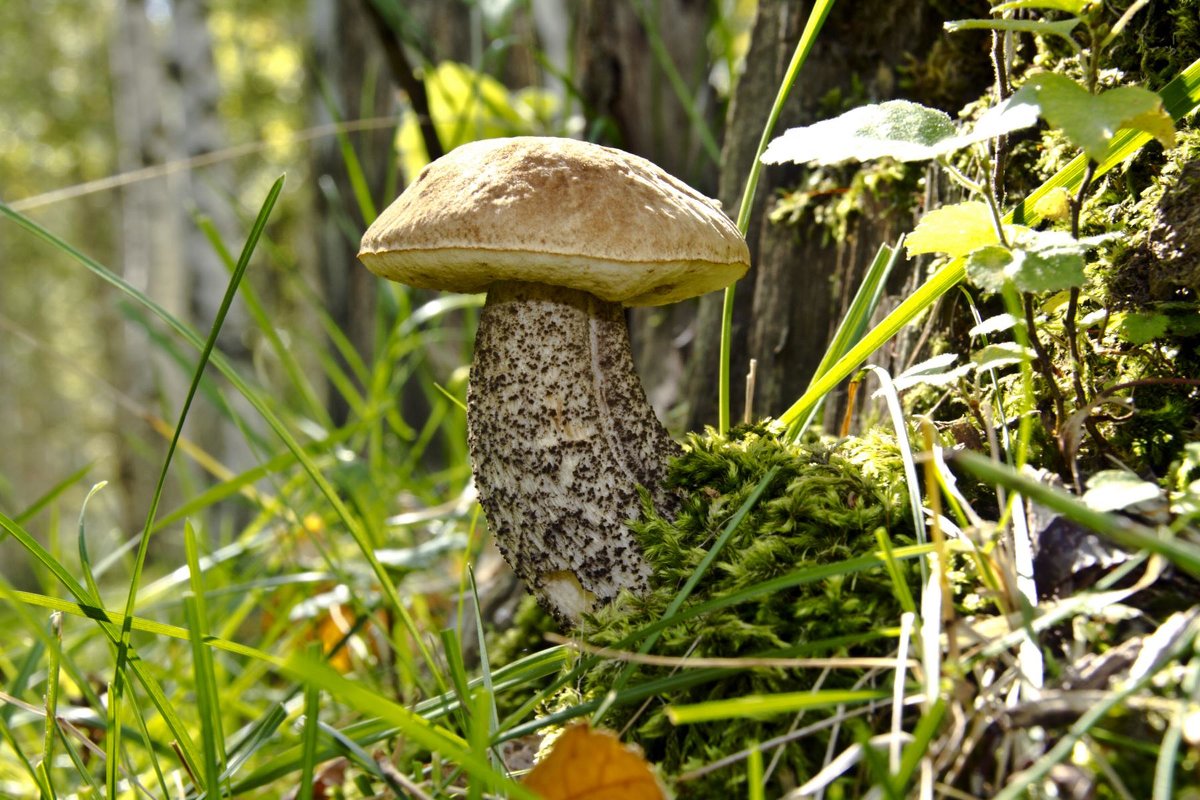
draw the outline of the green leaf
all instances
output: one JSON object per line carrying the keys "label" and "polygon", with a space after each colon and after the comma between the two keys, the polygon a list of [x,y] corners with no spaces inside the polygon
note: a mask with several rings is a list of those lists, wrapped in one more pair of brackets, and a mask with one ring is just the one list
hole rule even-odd
{"label": "green leaf", "polygon": [[1120,316],[1117,321],[1116,332],[1129,343],[1137,345],[1144,344],[1166,335],[1170,322],[1170,317],[1164,314],[1154,313],[1129,313]]}
{"label": "green leaf", "polygon": [[951,118],[943,112],[908,101],[898,100],[856,108],[837,117],[805,127],[792,128],[771,142],[761,158],[763,163],[772,164],[787,162],[831,165],[850,160],[864,161],[887,157],[903,161],[918,161],[931,159],[1037,124],[1038,106],[1026,102],[1012,102],[1011,98],[983,114],[970,132],[959,134]]}
{"label": "green leaf", "polygon": [[1103,241],[1104,237],[1093,237],[1080,241],[1061,231],[1023,231],[1016,236],[1016,246],[1012,248],[992,245],[977,249],[968,255],[966,262],[967,277],[976,285],[989,292],[999,292],[1007,280],[1011,280],[1019,291],[1039,293],[1064,290],[1081,286],[1087,281],[1084,272],[1084,254],[1088,248]]}
{"label": "green leaf", "polygon": [[1157,485],[1142,479],[1134,473],[1123,470],[1102,470],[1091,476],[1087,482],[1088,488],[1081,499],[1090,508],[1097,511],[1114,511],[1158,498],[1161,493]]}
{"label": "green leaf", "polygon": [[972,356],[972,360],[975,364],[979,373],[997,369],[1032,360],[1035,356],[1032,350],[1014,342],[1003,342],[984,347]]}
{"label": "green leaf", "polygon": [[1015,93],[1011,101],[1036,104],[1040,109],[1041,116],[1051,125],[1059,129],[1091,158],[1098,161],[1103,159],[1116,132],[1123,127],[1140,130],[1159,140],[1164,147],[1173,147],[1175,139],[1174,122],[1163,106],[1161,98],[1154,92],[1138,87],[1118,87],[1094,96],[1070,78],[1053,73],[1042,73],[1029,80]]}
{"label": "green leaf", "polygon": [[971,364],[953,365],[959,356],[955,353],[944,353],[914,365],[892,379],[892,384],[897,392],[917,385],[945,386],[968,374],[975,367]]}
{"label": "green leaf", "polygon": [[1070,42],[1074,49],[1078,50],[1079,46],[1070,35],[1080,21],[1077,17],[1065,20],[1057,21],[1013,19],[975,19],[948,21],[944,23],[944,30],[951,33],[961,31],[982,29],[1029,33],[1037,35],[1051,35],[1058,36]]}
{"label": "green leaf", "polygon": [[1018,318],[1008,313],[1002,313],[983,320],[968,331],[968,337],[982,336],[1007,330],[1023,323]]}
{"label": "green leaf", "polygon": [[859,107],[837,117],[810,126],[790,129],[771,142],[762,156],[763,163],[772,164],[788,162],[830,165],[849,160],[865,161],[889,156],[901,161],[915,161],[933,158],[940,152],[935,145],[956,135],[956,128],[950,117],[943,112],[908,101],[895,100],[879,104]]}
{"label": "green leaf", "polygon": [[969,201],[962,203],[941,207],[924,215],[914,230],[905,240],[907,251],[910,257],[921,254],[940,253],[955,257],[965,255],[981,247],[997,244],[997,235],[992,216],[986,203],[978,201]]}
{"label": "green leaf", "polygon": [[1062,11],[1078,17],[1091,4],[1091,0],[1012,0],[992,7],[991,12],[995,14],[1010,10],[1027,9],[1041,9]]}
{"label": "green leaf", "polygon": [[1006,281],[1011,279],[1017,268],[1013,251],[1001,245],[989,245],[976,249],[968,255],[965,266],[967,278],[978,287],[992,293],[999,293],[1003,288]]}
{"label": "green leaf", "polygon": [[1024,98],[1019,98],[1014,95],[987,110],[976,122],[970,134],[960,137],[958,142],[953,143],[956,149],[974,143],[988,140],[1036,125],[1041,114],[1038,106]]}

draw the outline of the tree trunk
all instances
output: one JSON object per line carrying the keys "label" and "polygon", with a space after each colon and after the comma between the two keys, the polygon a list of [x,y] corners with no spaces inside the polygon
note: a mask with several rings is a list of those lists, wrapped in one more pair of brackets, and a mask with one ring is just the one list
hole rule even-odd
{"label": "tree trunk", "polygon": [[[804,391],[879,244],[892,241],[911,227],[912,216],[888,207],[858,208],[843,239],[831,242],[827,234],[810,223],[800,227],[772,224],[767,217],[781,191],[798,187],[806,174],[799,166],[775,166],[764,168],[753,203],[748,234],[753,268],[737,287],[731,370],[734,381],[731,418],[738,421],[744,413],[740,381],[752,357],[759,362],[754,414],[778,416]],[[861,102],[878,102],[900,95],[895,65],[919,63],[942,35],[942,16],[929,3],[899,4],[878,0],[835,6],[809,56],[773,134],[831,115],[820,107],[831,98],[861,98]],[[759,7],[744,73],[736,86],[727,121],[719,198],[735,214],[761,133],[812,4],[790,0],[763,0]],[[717,420],[717,380],[722,297],[719,292],[702,299],[696,328],[697,341],[686,393],[693,401],[686,425],[693,430]],[[986,74],[965,70],[951,82],[983,81],[970,90],[977,94],[986,84]],[[898,292],[911,274],[896,275],[891,288]],[[972,96],[966,88],[957,88],[956,99]],[[895,296],[881,303],[884,308],[897,302]]]}
{"label": "tree trunk", "polygon": [[[360,352],[368,352],[373,346],[376,281],[357,261],[358,239],[346,231],[364,231],[369,223],[357,207],[347,168],[336,137],[316,139],[313,150],[313,186],[318,189],[315,200],[316,228],[314,233],[320,285],[330,316]],[[329,95],[313,90],[313,124],[321,125],[347,119],[390,114],[394,109],[393,91],[376,34],[362,4],[372,0],[348,3],[337,0],[311,0],[310,13],[316,74],[324,76]],[[388,162],[392,157],[392,130],[385,129],[348,134],[370,185],[371,196],[382,209],[392,199],[382,197]],[[335,425],[344,423],[349,409],[343,397],[331,392],[328,403]]]}
{"label": "tree trunk", "polygon": [[[708,83],[707,50],[703,46],[710,21],[709,4],[692,0],[663,0],[653,3],[588,1],[580,9],[577,24],[577,70],[579,86],[590,118],[589,130],[600,134],[599,140],[649,159],[710,196],[716,190],[718,165],[702,144],[702,136],[670,82],[661,59],[653,51],[657,36],[665,55],[686,86],[702,119],[712,129],[714,97]],[[680,405],[688,344],[694,336],[695,300],[666,307],[637,309],[628,313],[636,365],[649,399],[662,420],[671,421],[671,411]]]}
{"label": "tree trunk", "polygon": [[[118,170],[125,172],[168,162],[176,154],[177,122],[166,112],[163,63],[145,7],[145,0],[123,0],[119,5],[111,48],[111,63]],[[183,177],[176,173],[156,179],[132,182],[121,187],[118,208],[120,261],[123,277],[179,318],[188,318],[188,282],[179,242],[184,235],[180,213]],[[123,362],[116,367],[117,381],[140,408],[155,414],[163,407],[178,408],[184,393],[184,383],[177,367],[156,348],[140,325],[128,323],[122,331],[124,346],[116,351]],[[137,440],[143,437],[158,438],[146,427],[137,435],[120,436],[119,462],[120,487],[123,499],[122,527],[129,536],[142,527],[158,469],[138,451]]]}
{"label": "tree trunk", "polygon": [[[233,209],[237,199],[223,193],[223,187],[235,186],[237,182],[228,163],[220,162],[181,173],[181,197],[175,213],[182,214],[180,245],[187,272],[189,317],[202,332],[213,323],[228,286],[230,271],[193,216],[206,217],[235,258],[240,251],[245,234]],[[172,19],[172,52],[165,67],[173,84],[171,94],[178,98],[180,123],[176,157],[194,158],[219,150],[227,144],[218,108],[221,89],[213,57],[213,43],[208,25],[209,3],[205,0],[177,4]],[[190,423],[194,435],[223,465],[236,472],[246,471],[258,461],[242,431],[208,403],[195,408]],[[243,304],[236,298],[221,329],[217,346],[242,374],[252,374],[253,368],[248,342],[249,320]],[[252,427],[260,419],[247,400],[235,392],[225,393],[232,410]]]}

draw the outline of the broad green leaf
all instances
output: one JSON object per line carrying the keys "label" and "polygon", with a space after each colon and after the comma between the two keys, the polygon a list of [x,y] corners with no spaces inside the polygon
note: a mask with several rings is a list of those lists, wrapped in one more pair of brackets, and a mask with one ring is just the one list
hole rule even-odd
{"label": "broad green leaf", "polygon": [[938,253],[956,257],[964,255],[987,245],[997,244],[998,239],[992,216],[986,203],[978,201],[970,201],[939,208],[924,215],[912,233],[906,237],[905,243],[909,257],[921,254]]}
{"label": "broad green leaf", "polygon": [[1007,280],[1011,280],[1018,266],[1014,252],[1002,245],[994,244],[976,249],[968,255],[965,266],[967,278],[977,286],[991,293],[999,293]]}
{"label": "broad green leaf", "polygon": [[837,117],[810,126],[790,129],[771,142],[762,156],[763,163],[772,164],[788,162],[830,165],[850,160],[865,161],[889,156],[901,161],[915,161],[933,158],[940,152],[935,145],[956,135],[955,125],[946,113],[908,101],[895,100],[879,104],[859,107]]}
{"label": "broad green leaf", "polygon": [[984,113],[970,131],[959,135],[952,120],[944,112],[907,101],[899,100],[859,107],[837,117],[805,127],[793,128],[771,142],[762,157],[762,163],[773,164],[787,162],[829,165],[851,160],[865,161],[889,156],[901,161],[916,161],[932,159],[1036,124],[1038,120],[1038,107],[1028,102],[1015,101],[1011,98]]}
{"label": "broad green leaf", "polygon": [[1000,292],[1006,280],[1011,280],[1019,291],[1039,293],[1063,290],[1082,286],[1086,279],[1084,272],[1084,255],[1088,249],[1107,240],[1110,236],[1098,236],[1077,240],[1062,231],[1047,231],[1039,232],[1027,229],[1015,232],[1012,249],[993,244],[969,253],[966,263],[967,275],[977,286],[991,292]]}
{"label": "broad green leaf", "polygon": [[1123,470],[1102,470],[1091,476],[1087,482],[1087,489],[1082,498],[1083,502],[1092,509],[1098,511],[1114,511],[1158,498],[1161,492],[1157,485],[1142,479],[1134,473]]}
{"label": "broad green leaf", "polygon": [[1059,129],[1091,158],[1098,161],[1103,159],[1116,132],[1122,128],[1130,128],[1148,133],[1166,147],[1175,145],[1174,122],[1163,106],[1161,98],[1154,92],[1138,87],[1118,87],[1094,96],[1070,78],[1053,73],[1043,73],[1032,78],[1017,91],[1011,100],[1036,104],[1041,110],[1041,116],[1051,125]]}
{"label": "broad green leaf", "polygon": [[1062,250],[1033,251],[1019,248],[1011,249],[998,245],[991,245],[974,251],[967,257],[966,266],[967,277],[976,285],[986,291],[996,293],[1001,291],[1006,281],[1011,280],[1019,291],[1026,292],[1042,292],[1082,286],[1085,281],[1083,256],[1081,252]]}
{"label": "broad green leaf", "polygon": [[1025,254],[1014,275],[1014,283],[1020,291],[1037,293],[1056,291],[1084,286],[1086,279],[1084,268],[1084,258],[1081,251],[1069,249],[1051,249],[1042,250],[1014,251]]}
{"label": "broad green leaf", "polygon": [[1042,9],[1062,11],[1075,16],[1081,15],[1088,6],[1092,4],[1092,0],[1012,0],[992,7],[991,12],[995,14],[1010,10],[1027,9]]}
{"label": "broad green leaf", "polygon": [[1037,124],[1040,110],[1036,103],[1014,95],[991,108],[981,115],[968,135],[958,137],[957,141],[948,143],[956,149],[1011,133]]}
{"label": "broad green leaf", "polygon": [[1156,313],[1123,313],[1119,315],[1114,314],[1116,324],[1115,328],[1118,334],[1129,343],[1137,345],[1144,344],[1161,337],[1166,334],[1170,324],[1170,317],[1164,314]]}
{"label": "broad green leaf", "polygon": [[986,346],[972,355],[972,361],[980,373],[1032,360],[1035,356],[1034,352],[1030,349],[1014,342],[1004,342]]}
{"label": "broad green leaf", "polygon": [[1059,21],[1007,19],[973,19],[949,21],[944,23],[944,30],[951,33],[966,30],[982,29],[1029,33],[1037,35],[1051,35],[1058,36],[1070,42],[1073,48],[1078,50],[1079,46],[1070,35],[1080,21],[1077,17]]}

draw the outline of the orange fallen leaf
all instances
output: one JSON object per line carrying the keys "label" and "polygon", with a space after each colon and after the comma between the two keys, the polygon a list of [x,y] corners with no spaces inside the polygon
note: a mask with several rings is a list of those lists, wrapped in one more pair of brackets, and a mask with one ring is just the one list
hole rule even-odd
{"label": "orange fallen leaf", "polygon": [[549,755],[537,764],[524,780],[524,785],[542,796],[546,800],[665,800],[666,795],[650,765],[636,749],[624,745],[612,732],[593,730],[584,722],[567,729],[553,745]]}

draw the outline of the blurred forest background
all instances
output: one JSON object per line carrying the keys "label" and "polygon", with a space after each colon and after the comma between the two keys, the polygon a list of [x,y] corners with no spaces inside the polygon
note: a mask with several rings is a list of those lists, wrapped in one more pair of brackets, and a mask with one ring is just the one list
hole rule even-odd
{"label": "blurred forest background", "polygon": [[[218,346],[240,372],[276,400],[310,441],[321,441],[355,414],[356,358],[371,364],[393,310],[434,300],[379,283],[354,261],[360,232],[430,157],[477,137],[530,134],[573,136],[622,147],[655,161],[735,211],[754,150],[809,4],[772,0],[98,0],[7,0],[0,5],[0,193],[4,200],[120,275],[199,331],[208,330],[245,234],[272,182],[284,172],[288,182]],[[16,515],[50,491],[61,500],[46,513],[74,516],[90,485],[110,482],[89,507],[93,534],[114,550],[140,530],[195,354],[60,251],[5,223],[0,226],[0,419],[4,420],[0,508]],[[801,224],[805,175],[793,168],[771,170],[760,187],[749,234],[756,268],[738,290],[733,375],[744,375],[749,357],[759,360],[757,412],[777,413],[802,391],[876,246],[910,228],[918,199],[909,183],[904,200],[845,187],[824,191],[847,202]],[[902,95],[953,111],[988,86],[985,37],[943,37],[940,22],[949,15],[986,15],[987,3],[902,4],[871,1],[836,5],[778,130],[872,100]],[[631,315],[635,351],[651,400],[676,433],[715,422],[719,295]],[[217,480],[243,474],[278,451],[238,395],[213,376],[187,427],[187,459],[178,459],[166,495],[169,508]],[[406,373],[390,383],[410,444],[433,414],[457,413],[432,386],[462,394],[475,310],[467,306],[423,345]],[[420,469],[432,472],[465,459],[461,443],[445,437],[423,448]],[[235,505],[213,521],[227,535],[243,522]],[[890,293],[901,297],[917,275],[896,275]],[[38,530],[58,531],[57,515]],[[893,358],[911,361],[902,342]]]}

